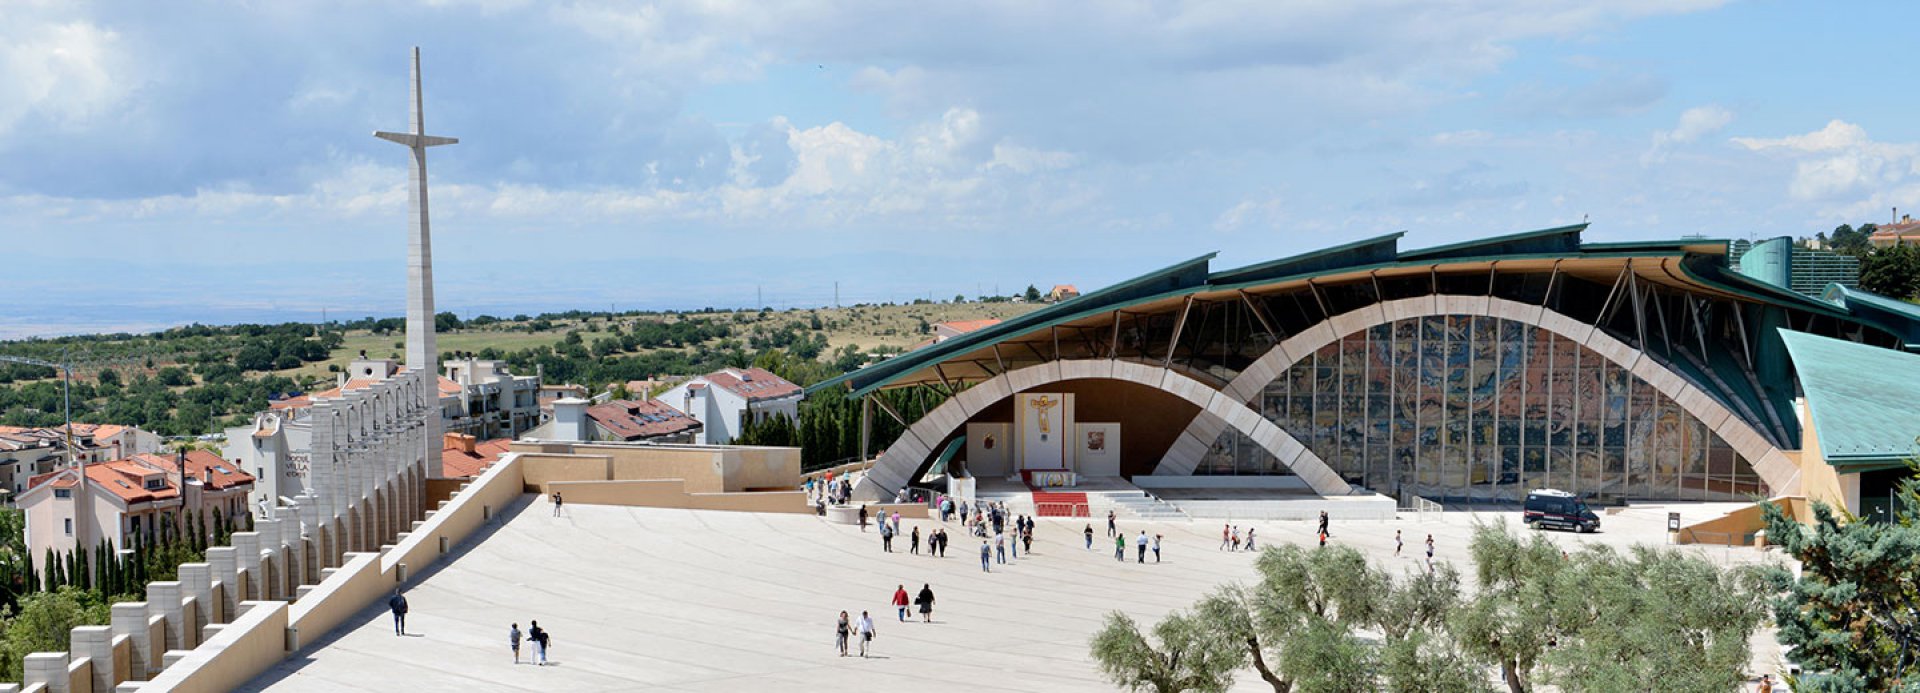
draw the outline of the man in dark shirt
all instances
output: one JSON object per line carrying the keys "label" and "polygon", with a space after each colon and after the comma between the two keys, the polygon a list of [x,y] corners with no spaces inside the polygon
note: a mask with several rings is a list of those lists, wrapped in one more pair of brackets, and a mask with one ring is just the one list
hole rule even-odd
{"label": "man in dark shirt", "polygon": [[404,635],[404,622],[408,607],[407,601],[397,587],[388,604],[394,619],[396,636]]}

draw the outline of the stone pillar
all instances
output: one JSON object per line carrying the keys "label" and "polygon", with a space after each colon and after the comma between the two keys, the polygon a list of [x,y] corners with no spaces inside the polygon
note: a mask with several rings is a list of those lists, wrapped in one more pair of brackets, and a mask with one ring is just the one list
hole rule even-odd
{"label": "stone pillar", "polygon": [[110,691],[122,680],[126,680],[126,672],[118,670],[113,644],[113,630],[108,626],[80,626],[71,629],[69,652],[74,656],[85,656],[91,660],[93,691]]}
{"label": "stone pillar", "polygon": [[43,685],[45,690],[51,693],[67,693],[71,690],[67,672],[69,661],[68,653],[63,652],[55,653],[33,653],[25,655],[22,682],[27,688],[37,684]]}
{"label": "stone pillar", "polygon": [[261,589],[255,599],[266,600],[280,600],[287,590],[283,585],[285,572],[284,547],[281,535],[283,521],[271,519],[256,519],[255,524],[255,532],[259,535],[262,555]]}
{"label": "stone pillar", "polygon": [[169,650],[180,649],[184,640],[184,629],[194,626],[183,622],[181,583],[177,581],[158,581],[147,584],[147,602],[150,615],[159,615],[165,619],[165,642],[159,644],[162,653]]}
{"label": "stone pillar", "polygon": [[263,600],[264,578],[260,569],[262,562],[260,535],[256,532],[239,532],[232,535],[231,541],[238,563],[238,568],[244,571],[247,588],[239,601]]}
{"label": "stone pillar", "polygon": [[130,664],[126,680],[142,681],[148,679],[147,670],[154,653],[149,631],[147,604],[143,602],[124,602],[111,605],[111,629],[114,636],[127,636],[130,647]]}
{"label": "stone pillar", "polygon": [[184,597],[194,597],[200,607],[194,618],[194,623],[184,625],[192,633],[200,633],[208,623],[218,623],[212,586],[214,570],[209,563],[190,563],[179,566],[178,575]]}
{"label": "stone pillar", "polygon": [[[210,622],[226,623],[237,610],[239,586],[238,571],[239,564],[234,547],[210,547],[206,552],[207,561],[212,567],[212,579],[221,583],[223,587],[216,614],[209,618]],[[202,605],[203,608],[213,608],[208,605]]]}

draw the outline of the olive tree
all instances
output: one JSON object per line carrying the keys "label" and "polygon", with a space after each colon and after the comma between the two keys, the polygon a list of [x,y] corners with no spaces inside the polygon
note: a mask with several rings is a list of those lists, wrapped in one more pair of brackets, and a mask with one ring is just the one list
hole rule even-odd
{"label": "olive tree", "polygon": [[1232,685],[1234,672],[1245,662],[1245,651],[1227,642],[1201,618],[1177,612],[1163,619],[1153,627],[1153,639],[1158,641],[1157,647],[1123,612],[1115,611],[1107,615],[1104,626],[1090,641],[1091,652],[1101,669],[1113,683],[1128,690],[1170,693],[1181,691],[1222,692]]}

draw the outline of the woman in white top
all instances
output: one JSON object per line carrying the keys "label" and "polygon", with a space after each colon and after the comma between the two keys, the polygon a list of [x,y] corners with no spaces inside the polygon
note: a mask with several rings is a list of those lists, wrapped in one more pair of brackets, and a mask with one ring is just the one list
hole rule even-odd
{"label": "woman in white top", "polygon": [[860,656],[864,658],[868,656],[868,650],[869,642],[873,639],[875,632],[874,624],[867,611],[863,611],[862,615],[858,621],[859,647]]}

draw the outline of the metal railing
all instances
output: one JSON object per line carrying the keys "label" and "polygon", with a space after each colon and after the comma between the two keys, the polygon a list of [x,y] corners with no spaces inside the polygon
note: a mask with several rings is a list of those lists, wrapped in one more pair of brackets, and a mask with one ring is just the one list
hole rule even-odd
{"label": "metal railing", "polygon": [[1090,511],[1089,504],[1085,503],[1050,502],[1039,502],[1034,504],[1036,517],[1090,517]]}

